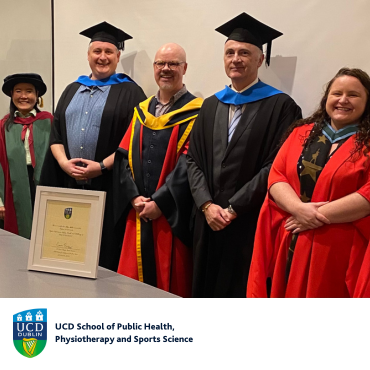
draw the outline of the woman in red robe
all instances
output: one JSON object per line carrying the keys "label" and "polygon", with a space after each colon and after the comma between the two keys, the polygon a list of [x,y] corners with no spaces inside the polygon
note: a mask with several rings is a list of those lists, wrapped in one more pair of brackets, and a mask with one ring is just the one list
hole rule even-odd
{"label": "woman in red robe", "polygon": [[[247,289],[247,297],[370,297],[370,212],[370,99],[370,78],[363,70],[342,68],[328,84],[318,109],[311,117],[297,122],[288,130],[285,141],[274,162],[269,176],[268,193],[260,213]],[[270,291],[266,283],[270,277],[272,282]]]}

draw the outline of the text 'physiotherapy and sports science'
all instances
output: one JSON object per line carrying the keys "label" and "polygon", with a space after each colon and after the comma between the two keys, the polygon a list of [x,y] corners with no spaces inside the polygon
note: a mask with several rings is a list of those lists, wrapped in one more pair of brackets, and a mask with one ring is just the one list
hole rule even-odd
{"label": "text 'physiotherapy and sports science'", "polygon": [[[176,336],[174,326],[169,323],[113,323],[109,324],[105,323],[98,324],[80,323],[56,323],[55,327],[61,334],[55,336],[55,342],[67,345],[72,345],[78,343],[100,343],[106,345],[111,345],[115,343],[136,343],[139,345],[147,343],[194,343],[193,337],[188,337]],[[82,333],[77,335],[69,335],[68,331],[76,330]]]}

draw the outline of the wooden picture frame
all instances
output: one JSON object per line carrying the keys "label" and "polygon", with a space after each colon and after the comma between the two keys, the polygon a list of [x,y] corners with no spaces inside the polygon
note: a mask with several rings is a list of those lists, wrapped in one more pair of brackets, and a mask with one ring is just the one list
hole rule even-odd
{"label": "wooden picture frame", "polygon": [[96,279],[97,275],[106,196],[106,192],[85,190],[38,186],[36,192],[31,238],[28,263],[28,270],[32,270],[90,278]]}

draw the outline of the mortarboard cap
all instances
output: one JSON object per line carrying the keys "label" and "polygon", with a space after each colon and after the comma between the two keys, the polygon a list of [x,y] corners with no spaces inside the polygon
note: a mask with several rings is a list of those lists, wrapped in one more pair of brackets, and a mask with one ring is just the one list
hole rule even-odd
{"label": "mortarboard cap", "polygon": [[262,50],[262,46],[267,43],[266,59],[266,63],[268,66],[270,62],[271,48],[272,41],[282,35],[282,33],[262,23],[244,12],[216,29],[215,30],[228,37],[227,41],[231,40],[253,44]]}
{"label": "mortarboard cap", "polygon": [[124,50],[124,41],[133,38],[123,31],[108,23],[104,21],[81,32],[80,34],[87,37],[91,39],[91,42],[96,41],[108,42],[113,44],[120,50]]}

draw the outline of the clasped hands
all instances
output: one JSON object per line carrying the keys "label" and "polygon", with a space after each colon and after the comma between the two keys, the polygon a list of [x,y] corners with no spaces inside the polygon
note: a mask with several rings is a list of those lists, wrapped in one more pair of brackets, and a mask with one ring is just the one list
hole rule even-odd
{"label": "clasped hands", "polygon": [[323,206],[329,202],[317,202],[315,203],[301,203],[294,214],[286,220],[285,226],[284,226],[287,231],[290,231],[294,234],[307,230],[314,229],[322,226],[325,224],[330,224],[330,222],[321,212],[320,214],[319,208]]}
{"label": "clasped hands", "polygon": [[230,213],[227,208],[225,209],[213,203],[204,211],[204,212],[208,225],[210,226],[213,231],[219,231],[223,229],[227,226],[237,217],[236,213],[234,214]]}
{"label": "clasped hands", "polygon": [[136,210],[135,211],[139,213],[140,218],[144,220],[146,222],[159,218],[162,214],[161,210],[159,208],[155,202],[150,199],[152,198],[148,198],[141,196],[137,196],[131,200],[132,207]]}
{"label": "clasped hands", "polygon": [[101,168],[99,162],[94,161],[81,158],[72,158],[74,159],[67,160],[61,163],[60,165],[64,172],[65,172],[71,177],[77,180],[81,181],[85,181],[89,179],[97,177],[101,175]]}

